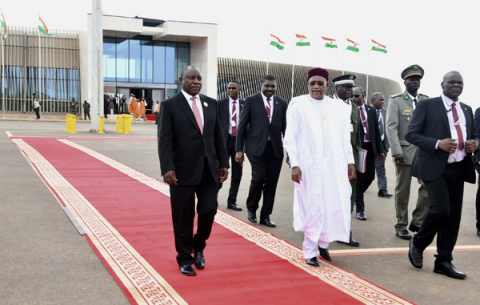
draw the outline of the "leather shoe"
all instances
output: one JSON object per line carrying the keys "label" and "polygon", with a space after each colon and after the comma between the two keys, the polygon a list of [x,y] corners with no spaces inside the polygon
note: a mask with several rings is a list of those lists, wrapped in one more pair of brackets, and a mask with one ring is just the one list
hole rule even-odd
{"label": "leather shoe", "polygon": [[356,218],[360,220],[365,221],[367,220],[367,218],[364,212],[357,212],[356,214]]}
{"label": "leather shoe", "polygon": [[195,258],[194,264],[197,269],[202,270],[205,268],[205,259],[203,253],[204,252],[195,252],[194,255],[194,260]]}
{"label": "leather shoe", "polygon": [[480,229],[477,229],[477,236],[479,236],[480,238]]}
{"label": "leather shoe", "polygon": [[328,261],[331,261],[331,257],[328,249],[326,249],[319,247],[320,256],[324,259]]}
{"label": "leather shoe", "polygon": [[277,225],[268,218],[264,218],[266,219],[261,219],[260,222],[260,224],[267,225],[265,226],[272,227],[277,227],[275,226]]}
{"label": "leather shoe", "polygon": [[411,263],[415,268],[417,268],[421,269],[423,265],[423,253],[418,250],[413,244],[413,239],[411,239],[409,243],[409,249],[408,256]]}
{"label": "leather shoe", "polygon": [[378,193],[378,197],[390,198],[394,195],[390,193],[387,192],[389,191],[384,190],[380,190]]}
{"label": "leather shoe", "polygon": [[180,265],[180,272],[185,275],[190,276],[194,276],[196,275],[196,271],[194,269],[191,264]]}
{"label": "leather shoe", "polygon": [[229,204],[228,203],[227,208],[230,209],[237,211],[242,211],[242,208],[237,205],[238,204],[232,203],[234,204]]}
{"label": "leather shoe", "polygon": [[419,227],[412,224],[411,223],[408,229],[413,232],[419,232],[420,228]]}
{"label": "leather shoe", "polygon": [[443,274],[449,277],[457,279],[465,279],[467,275],[459,271],[455,268],[451,262],[447,261],[443,261],[439,262],[435,261],[434,273]]}
{"label": "leather shoe", "polygon": [[412,234],[411,236],[407,230],[401,230],[396,232],[396,236],[400,238],[400,239],[409,240],[412,238]]}
{"label": "leather shoe", "polygon": [[249,211],[248,213],[248,217],[247,217],[250,222],[253,223],[257,223],[257,219],[255,213]]}
{"label": "leather shoe", "polygon": [[306,263],[311,266],[318,267],[319,265],[317,257],[313,257],[313,258],[306,259]]}
{"label": "leather shoe", "polygon": [[360,243],[358,241],[354,240],[352,236],[352,232],[350,232],[350,235],[349,242],[337,241],[339,243],[344,244],[349,246],[358,247],[360,246]]}

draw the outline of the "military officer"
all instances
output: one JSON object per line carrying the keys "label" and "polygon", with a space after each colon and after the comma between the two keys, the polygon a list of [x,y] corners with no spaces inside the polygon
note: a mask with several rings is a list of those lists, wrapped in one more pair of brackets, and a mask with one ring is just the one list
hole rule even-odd
{"label": "military officer", "polygon": [[[402,239],[408,240],[412,238],[407,229],[408,221],[408,207],[410,192],[411,179],[410,170],[413,158],[417,147],[406,141],[405,137],[410,121],[418,103],[429,97],[418,92],[424,72],[423,68],[416,64],[410,66],[403,70],[401,74],[406,90],[402,93],[391,96],[387,109],[386,130],[396,170],[395,203],[397,223],[395,224],[396,236]],[[429,209],[429,203],[427,190],[422,181],[418,179],[420,186],[418,192],[418,197],[416,207],[412,214],[412,219],[408,229],[413,232],[418,232],[424,218]]]}
{"label": "military officer", "polygon": [[[358,172],[358,151],[357,147],[361,147],[360,130],[360,124],[359,126],[360,118],[360,113],[358,107],[352,102],[351,98],[352,94],[352,90],[356,76],[352,74],[347,74],[334,78],[332,81],[335,87],[336,93],[332,98],[348,104],[352,106],[350,131],[351,133],[351,143],[355,161],[355,167]],[[353,212],[353,208],[355,204],[356,194],[356,178],[350,181],[352,189],[351,200],[351,212]],[[360,246],[359,242],[352,238],[352,233],[350,233],[350,239],[348,243],[343,243],[351,246]]]}

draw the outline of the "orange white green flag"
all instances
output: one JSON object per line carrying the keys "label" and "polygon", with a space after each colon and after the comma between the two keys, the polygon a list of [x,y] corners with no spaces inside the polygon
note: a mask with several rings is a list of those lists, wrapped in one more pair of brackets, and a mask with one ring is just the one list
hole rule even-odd
{"label": "orange white green flag", "polygon": [[338,46],[336,40],[331,38],[328,38],[321,36],[322,38],[325,42],[325,47],[330,48],[338,48]]}
{"label": "orange white green flag", "polygon": [[273,38],[271,39],[270,45],[274,46],[280,50],[284,50],[284,46],[285,44],[284,42],[280,40],[280,38],[272,34],[269,35]]}
{"label": "orange white green flag", "polygon": [[385,54],[387,53],[386,46],[372,39],[370,40],[375,44],[373,45],[372,46],[371,50],[385,53]]}
{"label": "orange white green flag", "polygon": [[296,34],[297,42],[296,41],[296,46],[310,46],[310,42],[305,35]]}
{"label": "orange white green flag", "polygon": [[348,43],[348,45],[346,49],[347,50],[349,50],[355,52],[359,52],[359,48],[357,46],[360,44],[358,43],[357,43],[350,39],[346,38]]}
{"label": "orange white green flag", "polygon": [[47,26],[40,16],[39,17],[40,24],[38,26],[39,31],[44,34],[50,37],[53,35],[50,32],[49,34],[49,30]]}
{"label": "orange white green flag", "polygon": [[7,25],[2,11],[1,16],[2,14],[2,20],[0,22],[1,22],[2,38],[4,41],[7,37],[8,31],[7,29]]}

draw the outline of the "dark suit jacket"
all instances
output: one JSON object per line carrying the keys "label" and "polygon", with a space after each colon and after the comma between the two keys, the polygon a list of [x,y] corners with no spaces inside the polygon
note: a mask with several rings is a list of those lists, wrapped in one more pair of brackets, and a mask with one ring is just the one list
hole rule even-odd
{"label": "dark suit jacket", "polygon": [[[365,109],[367,113],[367,119],[368,129],[370,137],[370,141],[375,155],[376,156],[381,153],[385,153],[381,139],[378,124],[378,117],[376,113],[376,109],[370,105],[364,104]],[[364,143],[364,131],[360,113],[360,137],[363,146]]]}
{"label": "dark suit jacket", "polygon": [[[386,130],[386,110],[382,108],[380,110],[382,114],[383,120],[384,135],[384,139],[382,142],[383,148],[385,155],[389,150],[390,146],[387,135]],[[377,123],[378,121],[378,116],[377,114]],[[381,133],[380,135],[380,140],[381,138]]]}
{"label": "dark suit jacket", "polygon": [[[219,115],[223,132],[224,136],[224,140],[226,144],[227,141],[228,133],[230,125],[230,117],[229,98],[226,98],[218,101]],[[238,104],[236,105],[238,113],[241,114],[245,103],[246,102],[242,99],[238,99]],[[237,132],[238,130],[239,118],[238,120],[237,118]],[[239,108],[240,110],[239,112],[238,110]]]}
{"label": "dark suit jacket", "polygon": [[[476,109],[474,118],[477,136],[480,135],[480,107]],[[475,154],[474,161],[476,170],[480,172],[480,164],[479,166],[480,158],[480,148]]]}
{"label": "dark suit jacket", "polygon": [[[447,138],[451,138],[450,126],[448,120],[447,113],[441,96],[425,100],[418,104],[414,112],[405,137],[407,141],[418,147],[412,163],[411,174],[416,177],[429,181],[434,181],[438,179],[443,172],[448,160],[449,153],[439,149],[435,149],[437,141]],[[474,123],[473,112],[470,106],[460,103],[466,119],[467,140],[473,139],[478,141]],[[466,182],[475,183],[476,177],[473,164],[472,154],[468,154],[465,158],[465,172],[462,176]]]}
{"label": "dark suit jacket", "polygon": [[284,135],[286,127],[286,112],[288,105],[286,101],[276,96],[273,101],[274,105],[272,121],[269,123],[263,99],[260,92],[245,99],[245,104],[240,114],[240,121],[237,130],[236,151],[242,151],[245,146],[245,152],[253,156],[262,156],[268,141],[268,136],[270,136],[274,152],[277,158],[283,158],[283,150],[282,135]]}
{"label": "dark suit jacket", "polygon": [[200,182],[203,174],[203,169],[205,154],[208,160],[209,167],[215,181],[219,183],[219,168],[228,168],[229,164],[218,113],[217,101],[204,95],[200,95],[204,116],[204,120],[203,137],[199,128],[192,110],[182,92],[162,102],[158,127],[158,148],[160,161],[161,173],[163,175],[170,170],[175,170],[178,185],[195,185]]}

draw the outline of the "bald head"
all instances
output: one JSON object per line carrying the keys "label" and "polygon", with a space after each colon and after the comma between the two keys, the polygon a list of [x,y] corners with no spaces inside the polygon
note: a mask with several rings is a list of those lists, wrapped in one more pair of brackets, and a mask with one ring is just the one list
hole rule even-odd
{"label": "bald head", "polygon": [[443,80],[441,84],[441,86],[443,90],[443,94],[448,97],[454,101],[458,101],[458,98],[461,94],[463,90],[464,83],[463,82],[463,78],[459,72],[457,71],[451,71],[444,75]]}

